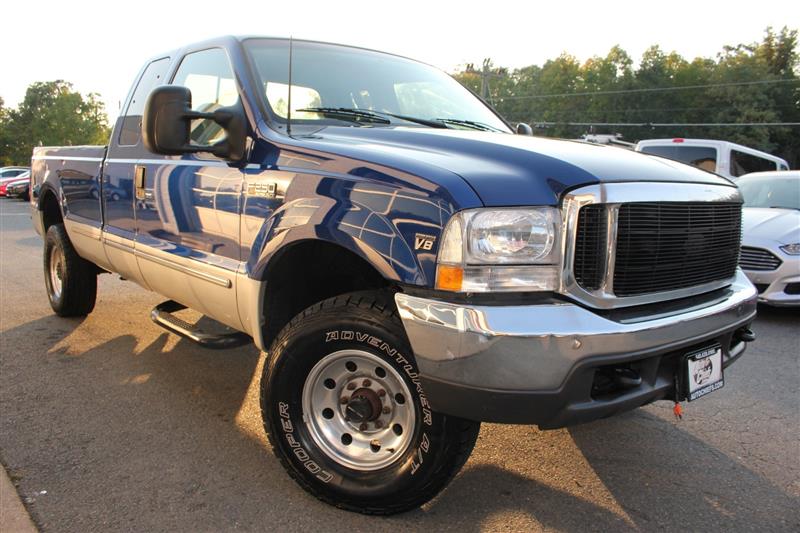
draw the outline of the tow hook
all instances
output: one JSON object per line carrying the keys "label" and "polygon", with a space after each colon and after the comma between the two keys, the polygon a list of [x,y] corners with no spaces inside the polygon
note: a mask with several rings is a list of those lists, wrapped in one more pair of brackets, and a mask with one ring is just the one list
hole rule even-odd
{"label": "tow hook", "polygon": [[755,333],[746,326],[736,330],[735,335],[736,338],[744,342],[750,342],[755,341],[756,337]]}
{"label": "tow hook", "polygon": [[641,385],[642,379],[638,373],[629,368],[614,368],[613,379],[616,386],[623,389],[629,389],[637,387]]}

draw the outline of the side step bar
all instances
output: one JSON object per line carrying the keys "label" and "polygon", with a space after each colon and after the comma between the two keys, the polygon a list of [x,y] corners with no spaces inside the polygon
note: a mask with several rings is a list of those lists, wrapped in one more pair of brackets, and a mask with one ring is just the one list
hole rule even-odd
{"label": "side step bar", "polygon": [[252,342],[252,338],[244,333],[233,330],[223,333],[213,333],[207,332],[171,314],[188,308],[177,302],[170,300],[153,307],[150,315],[153,322],[170,332],[191,340],[206,348],[217,349],[227,349],[246,345]]}

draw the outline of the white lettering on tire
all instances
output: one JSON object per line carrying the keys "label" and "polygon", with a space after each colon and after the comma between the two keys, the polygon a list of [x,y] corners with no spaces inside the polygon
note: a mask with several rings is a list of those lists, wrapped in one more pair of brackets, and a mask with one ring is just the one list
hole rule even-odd
{"label": "white lettering on tire", "polygon": [[333,475],[321,468],[317,463],[310,459],[308,454],[294,436],[293,432],[294,428],[291,420],[289,416],[289,407],[287,403],[279,401],[278,406],[281,419],[281,425],[286,439],[292,449],[295,455],[309,472],[313,474],[320,480],[325,483],[331,482]]}

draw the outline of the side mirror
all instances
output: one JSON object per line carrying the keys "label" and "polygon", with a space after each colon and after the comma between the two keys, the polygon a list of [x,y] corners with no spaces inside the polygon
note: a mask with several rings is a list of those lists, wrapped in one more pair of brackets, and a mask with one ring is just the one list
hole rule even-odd
{"label": "side mirror", "polygon": [[533,136],[533,130],[531,126],[526,123],[519,122],[516,127],[516,134],[521,135]]}
{"label": "side mirror", "polygon": [[[246,138],[245,120],[240,110],[235,107],[222,108],[210,113],[192,111],[192,99],[191,92],[187,87],[167,85],[155,88],[148,97],[144,110],[142,125],[143,142],[147,149],[153,153],[167,155],[181,155],[186,153],[209,152],[219,157],[236,161],[243,159],[245,150]],[[204,119],[212,120],[221,126],[227,133],[225,141],[211,145],[199,145],[191,143],[190,134],[191,120]]]}

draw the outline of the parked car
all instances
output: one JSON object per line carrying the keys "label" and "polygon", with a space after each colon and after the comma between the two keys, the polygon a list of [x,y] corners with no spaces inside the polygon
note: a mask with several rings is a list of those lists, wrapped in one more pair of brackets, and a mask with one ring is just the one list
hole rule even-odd
{"label": "parked car", "polygon": [[[689,166],[615,148],[528,136],[530,126],[513,128],[449,75],[427,65],[377,51],[309,41],[230,37],[203,42],[158,56],[143,67],[114,127],[107,147],[38,147],[33,152],[33,223],[44,239],[44,279],[51,306],[59,316],[87,315],[95,306],[98,272],[114,272],[167,298],[150,312],[156,324],[205,346],[223,348],[251,341],[267,353],[260,393],[262,419],[273,449],[288,473],[317,498],[346,510],[389,515],[422,505],[443,489],[466,461],[476,441],[481,421],[563,427],[617,414],[657,400],[694,400],[723,387],[723,369],[743,355],[756,309],[756,291],[738,267],[742,198],[731,181]],[[233,329],[235,333],[216,333],[171,315],[188,306]],[[107,184],[125,189],[125,201],[108,202]],[[62,176],[86,193],[63,194]],[[93,184],[101,189],[95,200],[89,192]],[[713,368],[710,378],[696,368]]]}
{"label": "parked car", "polygon": [[29,168],[23,167],[11,166],[13,167],[4,167],[0,168],[0,196],[5,196],[5,189],[4,184],[17,179],[23,174],[29,173]]}
{"label": "parked car", "polygon": [[16,180],[6,183],[6,196],[27,200],[29,199],[30,181],[30,172],[27,172],[20,175]]}
{"label": "parked car", "polygon": [[25,171],[20,174],[15,176],[4,179],[0,184],[0,196],[8,196],[8,187],[21,181],[29,181],[30,177],[30,171]]}
{"label": "parked car", "polygon": [[800,171],[770,172],[749,174],[739,179],[737,183],[746,203],[743,210],[743,234],[740,265],[759,292],[759,302],[777,306],[790,306],[800,305]]}
{"label": "parked car", "polygon": [[8,179],[17,177],[21,174],[30,170],[28,167],[9,166],[0,168],[0,182]]}
{"label": "parked car", "polygon": [[12,182],[18,181],[22,179],[29,179],[30,175],[30,171],[28,169],[17,167],[5,167],[6,173],[1,173],[4,177],[0,178],[0,197],[7,196],[7,186]]}
{"label": "parked car", "polygon": [[[119,201],[124,199],[128,199],[128,191],[121,187],[116,186],[108,182],[102,185],[106,201]],[[100,199],[100,187],[94,184],[90,187],[89,192],[90,196],[94,199]]]}
{"label": "parked car", "polygon": [[640,152],[664,157],[686,163],[713,172],[731,179],[735,179],[745,174],[763,171],[789,170],[788,163],[783,159],[761,151],[741,145],[725,141],[705,139],[694,139],[675,138],[671,139],[655,139],[638,141],[635,150]]}

